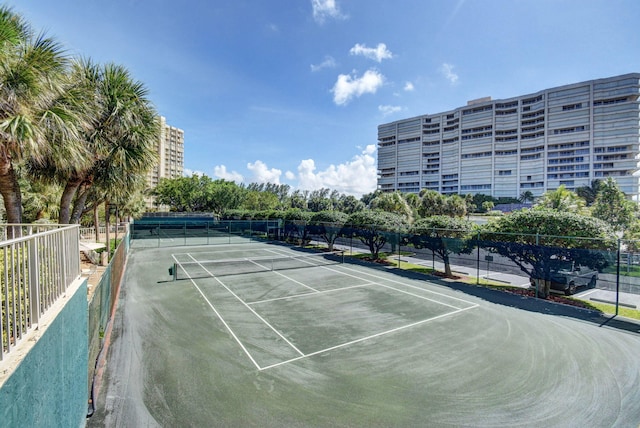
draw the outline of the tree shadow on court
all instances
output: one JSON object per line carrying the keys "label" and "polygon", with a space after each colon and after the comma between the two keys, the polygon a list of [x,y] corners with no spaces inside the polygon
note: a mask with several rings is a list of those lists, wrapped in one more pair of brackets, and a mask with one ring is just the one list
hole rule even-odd
{"label": "tree shadow on court", "polygon": [[598,311],[563,304],[548,300],[515,294],[477,285],[473,285],[449,279],[445,279],[435,276],[387,266],[381,266],[345,256],[345,263],[362,266],[395,274],[397,276],[413,280],[424,281],[464,293],[486,301],[492,303],[543,314],[571,318],[590,323],[603,327],[613,328],[633,333],[640,334],[640,322],[602,313]]}

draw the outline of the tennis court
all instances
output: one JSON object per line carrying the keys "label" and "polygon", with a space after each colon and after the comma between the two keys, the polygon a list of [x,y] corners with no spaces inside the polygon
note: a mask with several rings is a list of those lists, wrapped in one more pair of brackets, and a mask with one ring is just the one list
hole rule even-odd
{"label": "tennis court", "polygon": [[[346,266],[339,254],[297,254],[291,250],[266,248],[230,247],[202,254],[194,253],[173,254],[180,278],[188,279],[219,318],[258,370],[263,370],[376,338],[475,308],[478,304],[380,275]],[[214,276],[209,280],[202,280],[207,275]]]}
{"label": "tennis court", "polygon": [[129,259],[97,411],[88,426],[262,426],[313,427],[336,426],[637,426],[640,421],[640,331],[618,329],[594,322],[592,313],[480,288],[415,277],[388,268],[357,263],[338,254],[315,254],[285,245],[252,242],[242,244],[133,249]]}

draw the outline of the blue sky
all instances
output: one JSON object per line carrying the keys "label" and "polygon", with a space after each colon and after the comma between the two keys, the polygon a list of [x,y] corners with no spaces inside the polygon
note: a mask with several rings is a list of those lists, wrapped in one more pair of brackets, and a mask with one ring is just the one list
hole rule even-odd
{"label": "blue sky", "polygon": [[71,54],[124,65],[149,88],[152,101],[169,124],[185,130],[185,170],[242,182],[288,183],[294,189],[312,190],[326,187],[357,196],[375,190],[377,125],[400,119],[454,109],[477,97],[507,98],[575,82],[640,71],[639,0],[333,0],[108,0],[26,0],[6,2],[35,26],[61,42]]}

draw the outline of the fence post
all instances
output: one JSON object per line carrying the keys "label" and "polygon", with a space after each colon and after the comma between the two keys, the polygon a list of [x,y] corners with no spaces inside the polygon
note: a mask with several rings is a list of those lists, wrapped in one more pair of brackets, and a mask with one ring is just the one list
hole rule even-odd
{"label": "fence post", "polygon": [[[39,324],[40,312],[41,309],[39,279],[40,278],[39,271],[40,270],[39,263],[38,247],[37,243],[38,239],[36,238],[29,241],[29,298],[32,324]],[[5,259],[5,269],[7,265],[7,263]]]}
{"label": "fence post", "polygon": [[398,268],[400,268],[401,260],[401,252],[400,245],[401,247],[400,235],[400,231],[397,231],[398,253]]}
{"label": "fence post", "polygon": [[616,296],[615,315],[617,316],[619,312],[619,297],[620,289],[619,291],[620,285],[620,262],[621,242],[621,238],[618,238],[617,243],[617,255],[616,278]]}
{"label": "fence post", "polygon": [[480,233],[478,230],[477,235],[477,267],[476,265],[477,271],[477,280],[476,284],[480,286]]}
{"label": "fence post", "polygon": [[353,225],[350,225],[350,255],[353,256]]}
{"label": "fence post", "polygon": [[[535,283],[536,284],[535,289],[535,298],[539,298],[539,294],[540,278],[536,278]],[[539,234],[540,233],[536,232],[536,245],[538,248],[539,244]]]}

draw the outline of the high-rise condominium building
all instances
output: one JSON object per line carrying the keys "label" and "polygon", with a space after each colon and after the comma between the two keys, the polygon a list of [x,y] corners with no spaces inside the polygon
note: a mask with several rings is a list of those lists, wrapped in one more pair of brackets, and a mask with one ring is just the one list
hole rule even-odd
{"label": "high-rise condominium building", "polygon": [[503,100],[493,100],[489,97],[468,102],[467,106],[440,113],[423,115],[378,126],[378,189],[386,191],[418,192],[422,189],[431,189],[444,194],[484,194],[496,197],[517,197],[529,190],[535,197],[562,185],[571,190],[590,185],[592,180],[613,177],[622,191],[630,197],[637,197],[639,189],[638,164],[640,137],[640,72],[567,85]]}
{"label": "high-rise condominium building", "polygon": [[[177,178],[182,176],[184,171],[184,131],[180,129],[167,124],[165,117],[160,117],[161,127],[160,139],[155,144],[154,149],[158,155],[158,162],[147,175],[147,184],[151,189],[157,186],[161,178]],[[149,199],[146,204],[149,208],[153,207],[153,200]]]}

